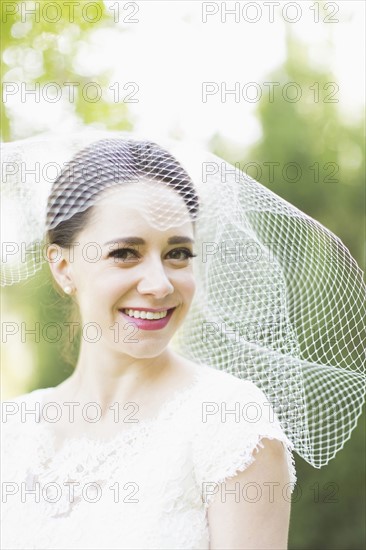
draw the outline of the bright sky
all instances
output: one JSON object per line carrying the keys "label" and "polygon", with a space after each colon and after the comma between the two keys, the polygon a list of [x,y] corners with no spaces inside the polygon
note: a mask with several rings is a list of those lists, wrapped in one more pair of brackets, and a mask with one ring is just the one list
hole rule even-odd
{"label": "bright sky", "polygon": [[[192,140],[205,141],[217,131],[227,139],[244,145],[252,142],[260,137],[260,128],[255,115],[257,102],[246,101],[243,96],[237,104],[231,94],[224,103],[220,99],[220,91],[226,83],[227,89],[232,89],[237,81],[248,99],[254,98],[255,87],[243,88],[247,83],[256,82],[263,94],[268,94],[268,88],[263,85],[271,71],[285,60],[285,17],[300,20],[289,25],[298,38],[310,47],[310,54],[314,65],[329,67],[339,82],[339,106],[348,117],[359,117],[365,95],[364,72],[365,61],[364,28],[365,2],[338,2],[339,12],[332,15],[331,9],[327,13],[330,19],[339,19],[339,23],[315,24],[316,13],[310,9],[314,2],[295,2],[296,8],[283,12],[285,1],[273,12],[273,23],[269,22],[269,7],[260,1],[261,9],[256,12],[254,8],[243,14],[239,12],[239,22],[235,22],[235,15],[227,15],[226,23],[222,22],[224,15],[220,10],[221,2],[208,2],[204,9],[201,2],[142,2],[140,23],[128,27],[128,33],[121,34],[118,39],[121,62],[115,65],[114,79],[119,82],[134,80],[141,86],[141,103],[129,105],[135,114],[139,130],[160,134],[175,131]],[[219,91],[202,102],[202,82],[215,82]],[[207,23],[202,22],[202,9],[215,10],[215,4],[219,13],[207,16]],[[228,8],[240,3],[241,8],[249,2],[225,2]],[[334,48],[325,47],[328,39],[333,42]],[[113,52],[113,38],[110,37],[109,49]],[[257,19],[256,24],[245,21]]]}
{"label": "bright sky", "polygon": [[[315,10],[319,3],[306,0],[298,2],[257,2],[257,9],[254,2],[200,2],[196,0],[153,1],[119,2],[119,21],[105,29],[92,32],[88,44],[81,43],[74,61],[75,68],[91,80],[107,68],[111,75],[111,85],[124,96],[133,90],[132,86],[122,87],[132,82],[138,84],[137,103],[129,103],[128,107],[134,118],[136,130],[156,138],[168,136],[184,137],[203,146],[215,133],[219,133],[230,143],[245,147],[260,138],[261,130],[254,111],[259,104],[252,100],[256,90],[268,96],[268,87],[264,86],[270,72],[285,60],[285,19],[298,21],[287,24],[296,35],[309,49],[309,56],[316,67],[326,67],[332,71],[339,84],[338,105],[347,120],[352,121],[360,118],[364,104],[365,90],[364,72],[365,60],[365,2],[359,1],[328,2],[326,15],[319,13],[320,22],[327,15],[329,23],[314,22],[318,16]],[[13,138],[26,136],[49,128],[70,129],[76,120],[66,100],[55,103],[35,103],[30,99],[24,104],[15,96],[6,103],[14,116],[16,134]],[[226,101],[220,101],[220,91],[226,87],[232,90],[236,82],[240,92],[239,102],[235,102],[233,95],[228,95]],[[39,62],[36,54],[28,52],[27,66],[36,69]],[[202,101],[203,82],[211,83],[212,94]],[[67,36],[59,36],[59,49],[67,51],[68,44]],[[238,16],[228,14],[225,22],[224,5],[228,9],[239,6]],[[117,2],[105,1],[108,10],[113,15]],[[273,9],[273,22],[270,22],[270,8],[269,4],[281,4]],[[138,20],[137,24],[128,22],[128,17]],[[304,98],[310,91],[302,90]],[[205,11],[207,22],[202,22]],[[281,93],[282,88],[277,88],[275,93]],[[254,82],[256,86],[245,87]]]}

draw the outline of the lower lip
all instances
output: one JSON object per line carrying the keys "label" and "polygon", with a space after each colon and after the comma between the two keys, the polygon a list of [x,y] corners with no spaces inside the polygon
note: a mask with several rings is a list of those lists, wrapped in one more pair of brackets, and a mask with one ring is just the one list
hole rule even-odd
{"label": "lower lip", "polygon": [[131,317],[120,310],[119,311],[122,315],[127,321],[136,325],[139,329],[144,330],[159,330],[164,328],[168,324],[171,317],[175,309],[168,310],[166,317],[159,319],[155,319],[151,320]]}

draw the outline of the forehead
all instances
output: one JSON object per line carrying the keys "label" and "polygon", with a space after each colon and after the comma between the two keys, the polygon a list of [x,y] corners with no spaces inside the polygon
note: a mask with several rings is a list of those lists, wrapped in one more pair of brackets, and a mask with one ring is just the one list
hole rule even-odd
{"label": "forehead", "polygon": [[149,232],[155,230],[167,232],[174,228],[179,228],[186,231],[188,224],[193,232],[193,225],[184,199],[176,190],[161,182],[140,180],[104,190],[98,197],[93,209],[93,214],[90,226],[96,231],[105,236],[111,232],[116,233],[116,229],[123,235],[127,230],[130,234],[132,230]]}

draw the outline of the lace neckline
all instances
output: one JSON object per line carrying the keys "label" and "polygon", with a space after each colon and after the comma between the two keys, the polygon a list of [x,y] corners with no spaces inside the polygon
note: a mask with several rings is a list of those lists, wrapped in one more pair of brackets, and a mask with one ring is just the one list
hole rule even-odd
{"label": "lace neckline", "polygon": [[[76,445],[93,447],[96,449],[102,449],[106,452],[111,449],[115,448],[116,442],[124,442],[133,441],[141,437],[150,433],[153,427],[163,420],[170,417],[184,400],[198,387],[203,374],[209,367],[199,366],[190,383],[184,387],[174,391],[172,397],[165,401],[157,413],[152,417],[140,420],[127,429],[123,429],[107,439],[94,438],[87,435],[63,437],[61,445],[56,445],[57,436],[52,430],[52,422],[50,427],[46,420],[36,422],[42,441],[52,449],[54,453],[64,451],[71,445]],[[36,389],[34,393],[41,396],[40,403],[42,409],[45,403],[45,398],[55,387]]]}

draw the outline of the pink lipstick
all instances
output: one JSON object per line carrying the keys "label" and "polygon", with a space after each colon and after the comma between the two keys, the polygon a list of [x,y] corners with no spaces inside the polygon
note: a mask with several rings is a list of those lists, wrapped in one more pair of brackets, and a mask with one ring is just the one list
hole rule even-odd
{"label": "pink lipstick", "polygon": [[[132,317],[128,315],[121,310],[119,311],[125,320],[136,325],[139,329],[144,330],[159,330],[164,328],[169,322],[175,308],[167,309],[167,314],[164,318],[158,319],[145,319]],[[158,311],[160,310],[152,310],[146,307],[145,311]],[[161,307],[160,311],[166,311]],[[133,308],[138,310],[143,308]],[[128,307],[124,309],[129,309]]]}

